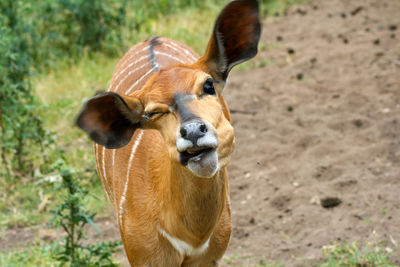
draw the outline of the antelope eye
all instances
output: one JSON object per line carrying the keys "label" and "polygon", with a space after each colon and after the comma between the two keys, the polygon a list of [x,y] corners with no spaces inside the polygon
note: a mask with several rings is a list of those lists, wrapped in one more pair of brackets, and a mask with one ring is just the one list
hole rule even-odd
{"label": "antelope eye", "polygon": [[149,112],[145,114],[144,117],[148,120],[155,116],[156,115],[161,115],[166,113],[164,112]]}
{"label": "antelope eye", "polygon": [[213,84],[215,81],[211,79],[207,79],[203,86],[203,94],[212,95],[216,95],[215,88],[214,89],[214,84]]}

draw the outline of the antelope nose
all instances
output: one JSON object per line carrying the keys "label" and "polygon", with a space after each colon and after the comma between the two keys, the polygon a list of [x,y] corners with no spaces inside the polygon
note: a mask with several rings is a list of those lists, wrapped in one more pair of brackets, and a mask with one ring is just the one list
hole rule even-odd
{"label": "antelope nose", "polygon": [[180,131],[181,137],[188,140],[192,141],[193,145],[197,145],[197,140],[202,137],[206,134],[208,130],[206,124],[200,121],[191,121],[182,125]]}

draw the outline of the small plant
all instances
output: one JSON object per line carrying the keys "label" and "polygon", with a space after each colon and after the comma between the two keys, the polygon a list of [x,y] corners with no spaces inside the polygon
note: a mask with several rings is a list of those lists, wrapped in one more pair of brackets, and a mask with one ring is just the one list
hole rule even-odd
{"label": "small plant", "polygon": [[100,231],[94,222],[95,213],[85,209],[83,200],[88,193],[80,184],[74,176],[73,170],[65,165],[63,161],[55,163],[59,169],[62,180],[61,188],[67,191],[64,202],[60,204],[57,210],[53,211],[54,214],[51,220],[51,224],[64,229],[66,235],[62,242],[61,246],[57,250],[55,257],[61,264],[70,263],[70,266],[105,266],[109,267],[113,266],[117,266],[112,260],[112,253],[116,251],[121,244],[119,241],[105,243],[103,242],[92,245],[85,245],[81,242],[85,239],[85,235],[84,226],[89,223],[99,234]]}
{"label": "small plant", "polygon": [[356,241],[350,244],[346,243],[335,243],[332,245],[324,246],[323,249],[324,259],[322,264],[318,265],[320,267],[349,266],[359,267],[360,266],[384,266],[391,267],[396,265],[391,261],[391,257],[393,250],[390,248],[385,246],[382,242],[378,242],[375,237],[376,233],[373,233],[373,238],[365,243],[364,245],[361,245]]}

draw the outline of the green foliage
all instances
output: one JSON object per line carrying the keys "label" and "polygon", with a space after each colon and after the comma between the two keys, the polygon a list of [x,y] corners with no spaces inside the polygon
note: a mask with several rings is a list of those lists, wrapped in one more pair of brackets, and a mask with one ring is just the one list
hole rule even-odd
{"label": "green foliage", "polygon": [[39,148],[42,153],[36,153],[43,155],[43,148],[47,142],[52,142],[49,133],[44,129],[41,115],[42,111],[39,103],[34,94],[29,80],[32,74],[30,68],[31,63],[27,40],[22,37],[25,27],[24,21],[18,20],[19,15],[17,4],[11,0],[3,0],[0,5],[1,14],[0,15],[0,103],[0,148],[2,169],[9,178],[11,174],[9,169],[19,173],[32,173],[33,169],[32,163],[39,157],[31,152],[33,147],[35,152]]}
{"label": "green foliage", "polygon": [[365,245],[361,246],[356,242],[351,243],[353,244],[341,243],[337,243],[328,246],[324,246],[323,250],[324,256],[324,263],[316,265],[320,267],[351,266],[357,267],[362,266],[384,266],[388,267],[392,266],[394,267],[395,265],[391,260],[391,254],[393,250],[387,247],[385,247],[383,243],[374,240],[366,243]]}
{"label": "green foliage", "polygon": [[292,5],[295,4],[307,2],[309,0],[263,0],[259,1],[261,2],[262,15],[265,16],[278,15],[283,12]]}
{"label": "green foliage", "polygon": [[31,80],[34,70],[38,70],[55,65],[56,59],[65,58],[72,61],[78,58],[86,51],[101,51],[108,54],[116,53],[122,45],[122,40],[120,28],[125,22],[125,0],[115,1],[85,0],[49,0],[34,2],[23,0],[2,0],[0,4],[0,145],[0,160],[2,167],[0,172],[8,177],[19,175],[32,174],[39,159],[46,161],[44,148],[49,146],[54,140],[53,136],[44,128],[42,119],[44,108],[34,95]]}
{"label": "green foliage", "polygon": [[33,63],[35,69],[41,69],[44,65],[46,68],[57,66],[56,61],[62,58],[75,61],[85,52],[101,51],[109,55],[117,53],[122,46],[121,27],[125,22],[126,0],[46,0],[33,2],[25,0],[3,0],[0,4],[0,10],[2,14],[6,19],[2,22],[10,27],[13,25],[23,25],[23,31],[18,32],[19,38],[25,40],[26,45],[25,47]]}
{"label": "green foliage", "polygon": [[42,242],[36,242],[22,249],[15,248],[5,252],[0,251],[0,266],[5,267],[37,266],[44,267],[53,267],[57,266],[57,262],[53,258],[54,245],[47,245]]}
{"label": "green foliage", "polygon": [[36,6],[32,16],[37,22],[37,26],[31,33],[31,43],[35,46],[39,46],[43,49],[34,50],[33,56],[36,63],[44,60],[51,66],[52,61],[61,58],[66,58],[74,60],[81,56],[86,49],[88,52],[101,51],[107,54],[116,54],[122,46],[121,27],[125,21],[125,0],[114,1],[88,0],[47,0]]}
{"label": "green foliage", "polygon": [[[148,0],[146,1],[131,1],[129,4],[129,10],[133,12],[131,19],[128,24],[136,31],[143,31],[149,25],[151,21],[160,17],[161,16],[165,16],[173,14],[183,10],[193,8],[200,9],[205,7],[209,1],[185,0]],[[216,2],[215,0],[212,1]]]}
{"label": "green foliage", "polygon": [[95,213],[85,209],[83,201],[88,193],[86,189],[81,186],[78,180],[74,175],[73,170],[65,165],[61,160],[56,163],[56,168],[60,168],[60,174],[62,178],[62,184],[59,188],[67,191],[64,202],[60,204],[57,210],[53,211],[54,215],[50,223],[65,230],[66,235],[63,241],[63,245],[57,250],[55,257],[61,264],[70,263],[70,266],[117,266],[112,260],[112,253],[116,251],[120,245],[119,241],[106,243],[102,242],[94,245],[85,245],[81,243],[85,238],[84,226],[89,223],[98,233],[100,231],[94,222]]}

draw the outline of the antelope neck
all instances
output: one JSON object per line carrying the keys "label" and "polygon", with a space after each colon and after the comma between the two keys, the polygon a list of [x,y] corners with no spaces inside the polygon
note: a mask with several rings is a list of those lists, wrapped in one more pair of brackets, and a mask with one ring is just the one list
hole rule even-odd
{"label": "antelope neck", "polygon": [[186,242],[195,247],[201,246],[209,238],[221,215],[224,204],[225,189],[224,185],[225,175],[224,170],[220,170],[211,178],[206,179],[197,177],[180,164],[171,164],[170,172],[165,180],[166,184],[159,190],[163,191],[159,200],[161,213],[160,218],[160,226],[170,235]]}

